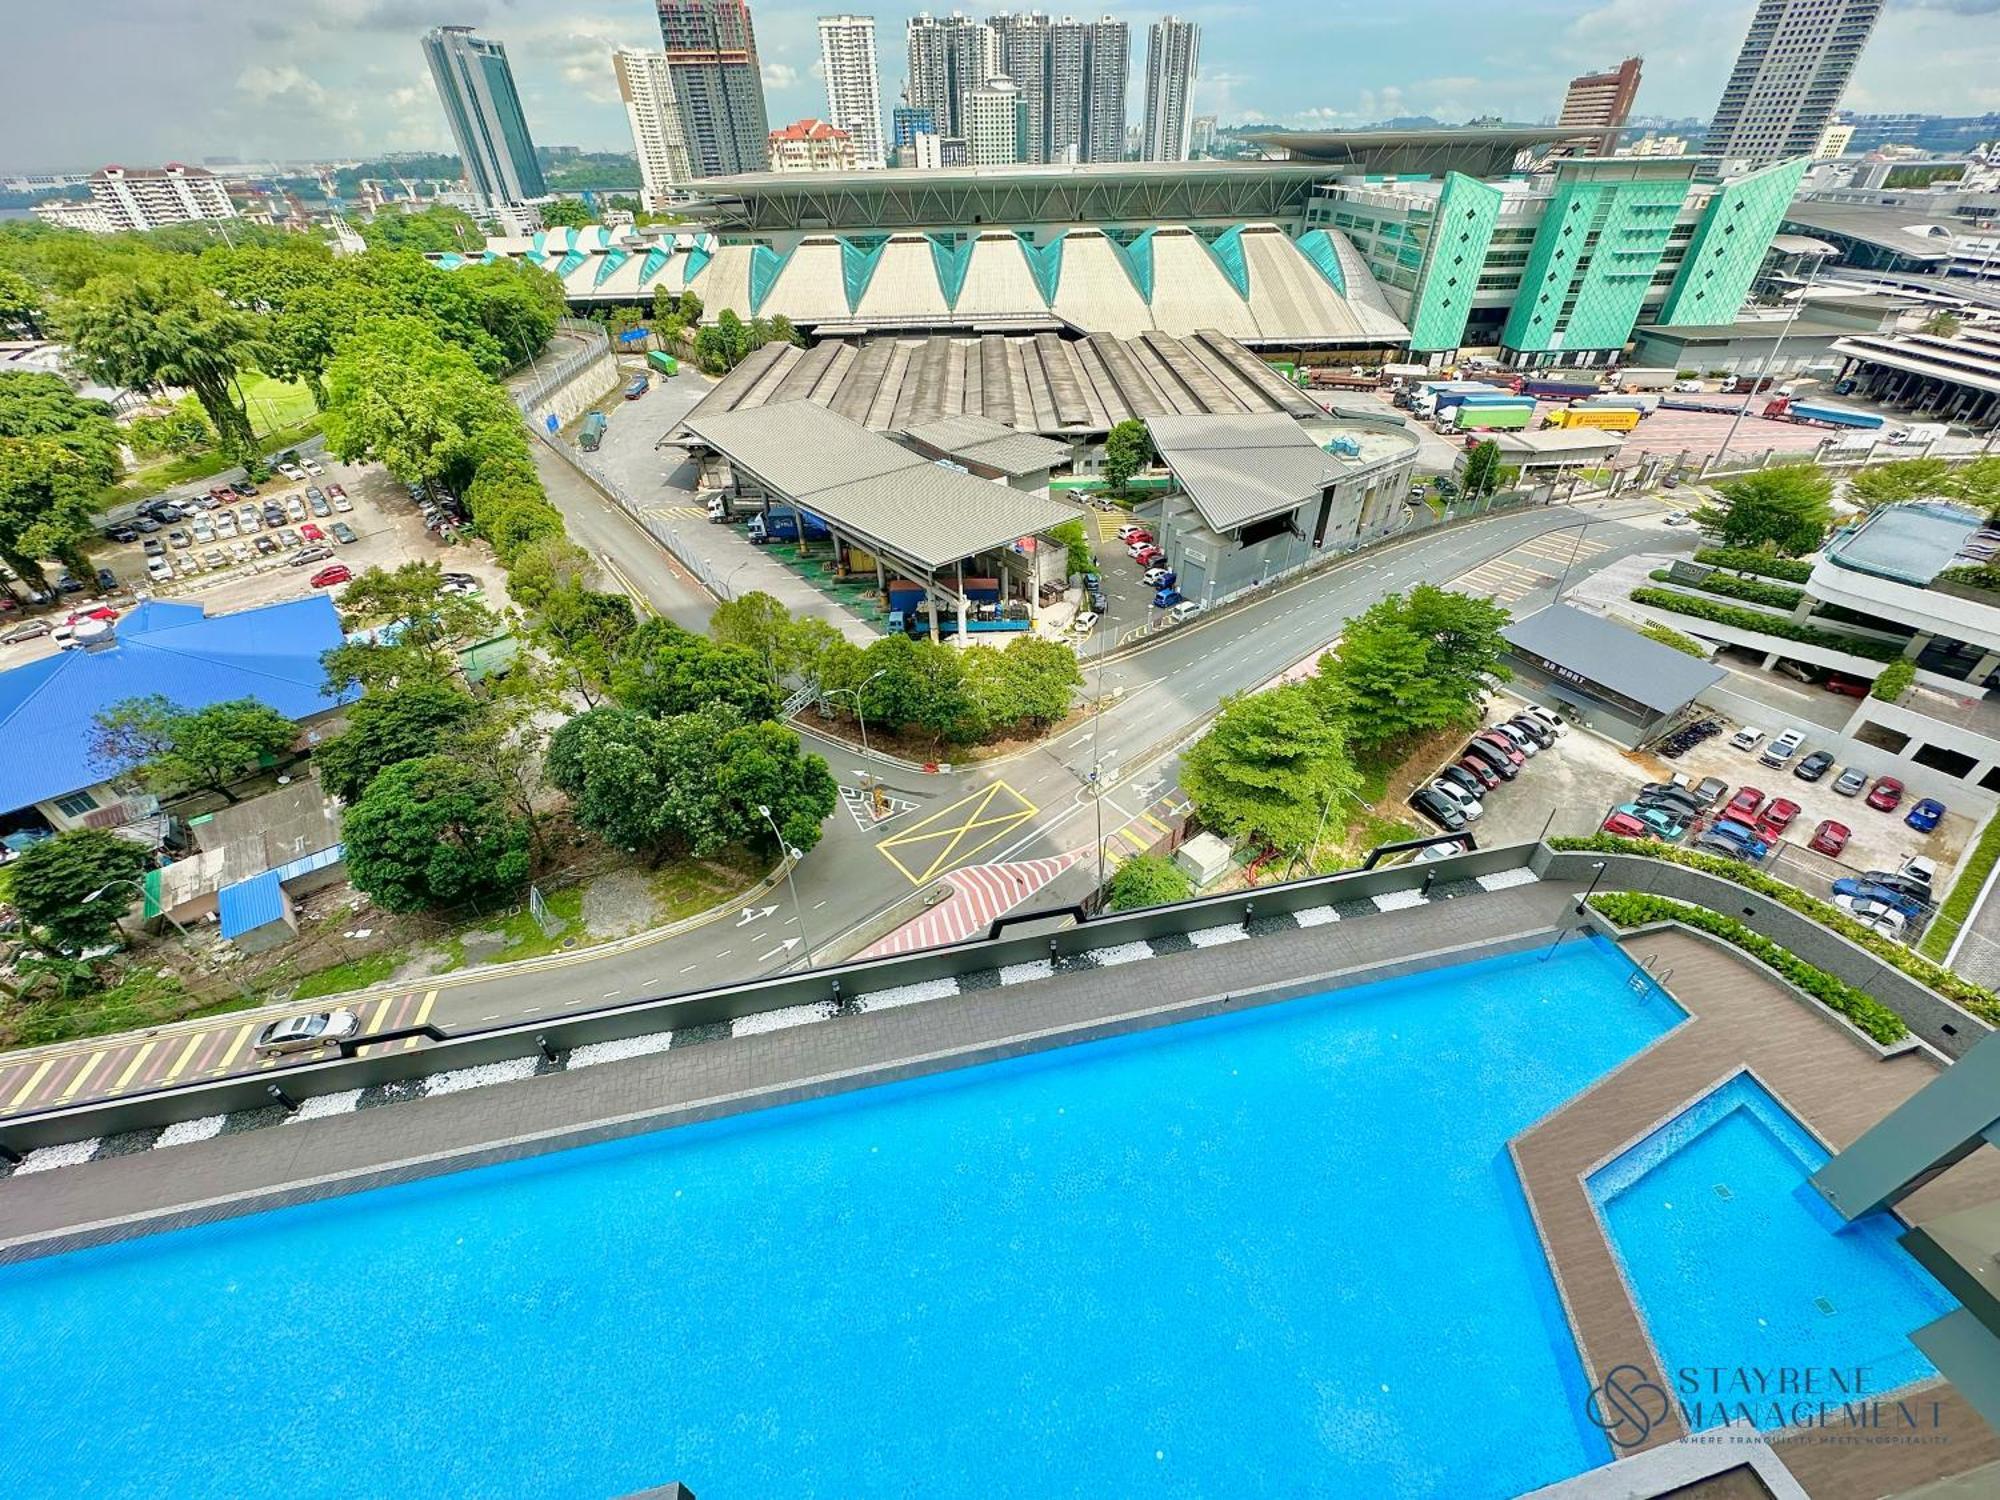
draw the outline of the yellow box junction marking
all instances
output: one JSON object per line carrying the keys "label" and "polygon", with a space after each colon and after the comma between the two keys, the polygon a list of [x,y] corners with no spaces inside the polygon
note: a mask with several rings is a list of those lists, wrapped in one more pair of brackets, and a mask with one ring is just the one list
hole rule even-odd
{"label": "yellow box junction marking", "polygon": [[[878,849],[913,885],[922,886],[943,872],[970,862],[972,857],[1033,818],[1040,809],[1005,782],[997,780],[951,804],[918,823],[879,842]],[[897,855],[897,850],[908,852],[909,863]]]}

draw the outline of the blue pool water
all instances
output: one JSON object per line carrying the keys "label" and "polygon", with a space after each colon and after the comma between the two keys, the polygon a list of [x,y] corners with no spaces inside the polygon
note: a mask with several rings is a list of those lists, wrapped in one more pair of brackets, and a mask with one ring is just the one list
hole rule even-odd
{"label": "blue pool water", "polygon": [[1845,1224],[1806,1181],[1828,1159],[1824,1147],[1749,1074],[1738,1074],[1594,1174],[1588,1184],[1663,1364],[1673,1376],[1694,1427],[1707,1428],[1739,1414],[1768,1429],[1799,1420],[1791,1401],[1767,1398],[1786,1371],[1811,1371],[1824,1388],[1832,1371],[1875,1396],[1935,1373],[1907,1336],[1956,1304],[1896,1242],[1902,1226],[1886,1213]]}
{"label": "blue pool water", "polygon": [[1576,1473],[1610,1456],[1582,1415],[1581,1371],[1504,1142],[1680,1020],[1668,1003],[1633,992],[1616,951],[1576,941],[1551,960],[1505,958],[938,1077],[0,1269],[0,1352],[9,1406],[0,1430],[0,1495],[41,1496],[607,1496],[678,1478],[709,1500],[806,1496],[1505,1496]]}

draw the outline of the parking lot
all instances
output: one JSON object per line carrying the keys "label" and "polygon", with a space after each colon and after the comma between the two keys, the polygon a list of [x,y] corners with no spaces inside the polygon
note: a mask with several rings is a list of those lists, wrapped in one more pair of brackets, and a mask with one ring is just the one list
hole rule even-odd
{"label": "parking lot", "polygon": [[[88,590],[67,595],[51,606],[8,617],[1,636],[37,619],[50,625],[52,633],[0,646],[0,668],[13,667],[60,649],[56,636],[72,613],[105,604],[122,611],[145,597],[199,603],[213,616],[314,593],[311,578],[338,564],[357,574],[369,567],[393,568],[411,560],[431,561],[477,577],[494,603],[504,602],[503,574],[483,542],[445,540],[428,531],[406,488],[377,465],[343,465],[320,455],[321,475],[294,482],[274,474],[253,499],[238,496],[227,509],[232,525],[220,524],[225,509],[220,503],[190,519],[171,521],[131,542],[100,541],[90,553],[93,566],[110,570],[117,586],[103,599]],[[157,540],[174,571],[172,579],[149,578],[144,541]],[[315,543],[302,529],[310,524],[324,534],[328,557],[298,565],[293,561]],[[267,525],[260,511],[268,500],[287,513],[279,526]],[[327,515],[317,515],[306,497],[308,485],[322,489]],[[324,487],[339,485],[351,509],[342,512]],[[332,528],[339,521],[355,535],[351,543],[336,541]],[[187,539],[184,547],[168,540],[177,531]],[[261,537],[270,550],[257,549]]]}

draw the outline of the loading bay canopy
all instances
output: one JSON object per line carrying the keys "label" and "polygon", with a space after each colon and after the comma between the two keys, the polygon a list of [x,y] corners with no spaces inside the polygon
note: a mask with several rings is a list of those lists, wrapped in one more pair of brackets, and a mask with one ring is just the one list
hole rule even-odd
{"label": "loading bay canopy", "polygon": [[711,414],[696,411],[681,424],[694,442],[726,457],[738,476],[783,502],[795,503],[869,550],[929,578],[961,560],[1011,545],[1083,515],[1077,507],[984,480],[935,462],[812,401],[799,401]]}

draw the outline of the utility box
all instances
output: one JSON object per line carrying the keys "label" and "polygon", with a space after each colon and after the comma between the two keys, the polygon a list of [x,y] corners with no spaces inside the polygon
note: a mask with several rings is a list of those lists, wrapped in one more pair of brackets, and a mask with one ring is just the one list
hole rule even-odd
{"label": "utility box", "polygon": [[1174,862],[1195,881],[1197,887],[1204,887],[1216,880],[1226,871],[1231,861],[1230,846],[1213,833],[1202,833],[1187,841],[1173,854]]}

